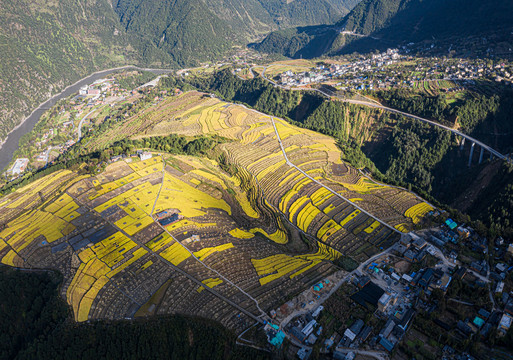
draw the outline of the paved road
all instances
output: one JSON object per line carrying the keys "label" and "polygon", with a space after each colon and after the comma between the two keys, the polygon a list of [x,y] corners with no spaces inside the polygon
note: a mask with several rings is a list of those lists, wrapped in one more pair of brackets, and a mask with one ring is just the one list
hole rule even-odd
{"label": "paved road", "polygon": [[333,294],[339,289],[342,284],[346,282],[354,275],[358,273],[363,273],[366,266],[373,262],[378,258],[386,254],[390,253],[392,248],[390,247],[382,252],[375,255],[359,265],[356,269],[345,275],[326,295],[321,296],[318,300],[314,300],[314,305],[308,309],[304,309],[295,311],[282,320],[280,326],[283,328],[294,318],[300,315],[304,314],[321,305]]}
{"label": "paved road", "polygon": [[457,299],[451,298],[449,298],[448,301],[450,301],[465,305],[470,306],[474,306],[475,304],[469,302],[463,301]]}
{"label": "paved road", "polygon": [[[436,250],[435,255],[435,257],[437,257],[442,260],[445,266],[453,268],[456,264],[453,262],[448,260],[444,254],[443,253],[441,249],[433,244],[429,245],[434,248]],[[466,270],[480,280],[486,283],[490,283],[490,280],[488,276],[484,276],[470,269]]]}
{"label": "paved road", "polygon": [[[254,320],[262,324],[265,322],[263,320],[239,305],[218,292],[212,288],[206,286],[199,280],[187,272],[176,266],[166,259],[162,257],[149,248],[144,244],[140,242],[133,237],[129,235],[122,229],[115,225],[115,223],[105,218],[102,219],[107,222],[116,229],[122,233],[133,241],[142,248],[144,248],[150,254],[155,258],[159,260],[164,262],[174,270],[183,275],[198,285],[203,287],[206,291],[211,293],[222,300]],[[74,199],[82,206],[85,206],[88,210],[94,213],[94,209],[90,208],[87,204],[83,203],[77,198]],[[126,296],[131,297],[126,294]]]}
{"label": "paved road", "polygon": [[343,98],[332,92],[330,93],[319,89],[307,88],[289,88],[278,84],[265,76],[266,66],[262,72],[262,78],[277,87],[287,90],[315,91],[329,98],[334,97],[344,102],[376,108],[397,114],[436,126],[449,131],[456,135],[466,139],[478,145],[497,157],[503,160],[507,160],[507,157],[491,147],[472,137],[457,130],[434,121],[427,119],[392,108],[387,107],[377,103],[355,100],[347,99]]}
{"label": "paved road", "polygon": [[382,183],[377,181],[368,175],[364,173],[361,169],[358,169],[360,175],[368,179],[378,185],[395,188],[401,190],[406,191],[412,194],[420,201],[425,202],[429,205],[435,209],[437,208],[436,206],[430,203],[426,200],[414,192],[407,189],[403,187]]}
{"label": "paved road", "polygon": [[256,110],[247,108],[244,104],[236,104],[239,106],[267,117],[270,117],[281,149],[285,159],[287,165],[293,167],[314,182],[331,192],[336,196],[349,203],[359,210],[363,212],[374,219],[395,232],[402,234],[402,232],[378,218],[356,204],[317,180],[313,178],[301,169],[295,165],[289,160],[282,143],[281,138],[278,132],[274,121],[274,117],[268,114],[263,113]]}
{"label": "paved road", "polygon": [[[173,237],[169,231],[163,226],[160,223],[156,222],[166,233],[170,235],[170,237],[183,247],[187,251],[190,253],[193,258],[206,268],[215,273],[227,283],[233,286],[242,293],[255,303],[256,307],[261,313],[258,317],[247,310],[243,308],[238,305],[237,306],[240,310],[244,309],[244,313],[248,315],[250,314],[253,319],[258,321],[263,324],[264,320],[261,319],[269,319],[268,315],[259,306],[258,301],[226,277],[216,270],[210,267],[197,258],[191,250],[184,245],[180,243],[177,239]],[[206,289],[212,289],[202,283],[198,283]],[[230,301],[230,304],[236,304],[234,303]]]}
{"label": "paved road", "polygon": [[99,109],[93,109],[93,110],[86,114],[80,121],[78,127],[78,134],[77,143],[82,137],[82,127],[84,122],[87,118],[89,116],[93,113]]}
{"label": "paved road", "polygon": [[248,331],[254,327],[259,324],[258,322],[253,325],[249,327],[240,334],[239,335],[236,340],[236,344],[243,346],[246,346],[251,347],[258,350],[268,352],[272,352],[268,349],[257,346],[255,342],[245,339],[241,337]]}
{"label": "paved road", "polygon": [[329,187],[323,184],[319,181],[315,179],[291,162],[288,158],[285,150],[280,136],[275,124],[274,117],[271,117],[272,123],[278,140],[283,154],[285,158],[287,165],[288,165],[294,168],[312,181],[326,189],[336,196],[355,207],[357,209],[366,214],[375,220],[379,222],[393,231],[397,233],[402,234],[402,232],[387,223],[381,219],[375,216],[359,206],[355,203],[333,190]]}
{"label": "paved road", "polygon": [[363,350],[347,348],[337,348],[337,351],[342,352],[346,354],[352,352],[355,354],[365,356],[372,357],[379,360],[385,360],[389,359],[389,355],[385,352],[383,351],[379,351]]}
{"label": "paved road", "polygon": [[142,89],[148,87],[156,87],[158,84],[162,76],[161,74],[154,79],[136,88],[135,90]]}
{"label": "paved road", "polygon": [[[365,267],[369,264],[374,261],[378,258],[386,254],[390,253],[391,247],[376,255],[375,255],[359,265],[357,269],[354,270],[346,275],[341,279],[337,283],[327,294],[323,294],[319,299],[313,300],[314,304],[307,309],[295,310],[280,322],[280,328],[283,329],[287,326],[290,321],[299,316],[310,312],[314,309],[321,305],[330,297],[345,283],[350,280],[351,277],[357,273],[363,273]],[[295,345],[301,347],[305,347],[311,350],[311,347],[306,346],[303,344],[299,343],[286,333],[287,338]]]}
{"label": "paved road", "polygon": [[486,150],[496,157],[503,160],[507,160],[507,157],[491,147],[476,139],[455,129],[427,119],[401,111],[380,105],[372,103],[364,102],[356,100],[344,100],[350,103],[372,107],[384,110],[390,112],[399,114],[403,116],[424,122],[438,127],[449,131],[456,135],[466,139],[478,145]]}
{"label": "paved road", "polygon": [[[233,286],[242,293],[255,303],[256,307],[260,312],[260,316],[252,315],[252,318],[259,319],[260,324],[264,322],[259,318],[262,317],[265,319],[269,319],[267,313],[260,308],[257,300],[219,272],[212,268],[207,265],[194,255],[194,253],[187,247],[180,242],[168,231],[166,227],[162,226],[158,221],[155,221],[169,236],[179,244],[187,251],[188,251],[193,258],[206,268],[215,273],[220,277],[226,282]],[[152,216],[159,197],[164,184],[165,176],[165,168],[166,164],[162,156],[163,165],[162,174],[162,181],[161,186],[153,206],[152,213],[148,215]],[[205,289],[210,287],[202,285]],[[245,313],[250,313],[249,311],[245,310]]]}
{"label": "paved road", "polygon": [[59,93],[54,95],[49,99],[45,101],[32,111],[32,113],[28,116],[8,134],[7,138],[2,143],[0,140],[0,170],[4,169],[12,160],[12,154],[19,148],[19,141],[22,136],[30,132],[43,114],[60,100],[69,96],[77,92],[82,86],[91,84],[94,81],[120,70],[133,69],[151,72],[157,75],[170,73],[176,71],[169,69],[159,69],[143,68],[131,65],[118,67],[95,72],[81,79],[67,87]]}

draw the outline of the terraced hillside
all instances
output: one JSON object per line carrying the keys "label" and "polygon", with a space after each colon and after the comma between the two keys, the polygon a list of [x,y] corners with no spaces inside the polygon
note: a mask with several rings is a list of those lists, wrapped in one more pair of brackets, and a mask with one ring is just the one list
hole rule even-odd
{"label": "terraced hillside", "polygon": [[[0,255],[2,263],[17,267],[58,269],[64,276],[62,294],[70,305],[77,321],[101,318],[111,319],[172,313],[192,314],[214,319],[239,332],[270,310],[338,269],[334,263],[344,255],[362,261],[388,247],[433,208],[406,191],[373,183],[340,160],[341,155],[332,138],[293,126],[282,120],[193,92],[189,92],[177,97],[171,97],[132,116],[106,132],[89,145],[94,148],[106,146],[131,129],[138,138],[169,134],[221,136],[229,140],[216,147],[220,163],[209,158],[162,154],[143,161],[133,158],[112,163],[100,175],[80,175],[68,170],[56,172],[0,199]],[[169,221],[162,221],[163,210],[174,216]]]}

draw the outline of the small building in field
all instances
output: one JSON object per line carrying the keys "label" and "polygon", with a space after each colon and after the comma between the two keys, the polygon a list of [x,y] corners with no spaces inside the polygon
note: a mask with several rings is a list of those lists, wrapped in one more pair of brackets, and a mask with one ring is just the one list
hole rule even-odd
{"label": "small building in field", "polygon": [[312,317],[315,318],[319,315],[324,308],[321,304],[312,314]]}
{"label": "small building in field", "polygon": [[143,152],[139,154],[139,156],[141,160],[142,161],[152,158],[152,154],[149,152]]}

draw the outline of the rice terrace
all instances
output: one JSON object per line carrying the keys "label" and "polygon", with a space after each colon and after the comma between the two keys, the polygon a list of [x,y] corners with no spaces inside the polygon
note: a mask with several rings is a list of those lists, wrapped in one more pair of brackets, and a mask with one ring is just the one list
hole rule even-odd
{"label": "rice terrace", "polygon": [[216,156],[200,157],[153,151],[145,160],[130,156],[111,163],[97,175],[84,175],[74,170],[62,169],[0,198],[0,255],[2,263],[19,268],[54,269],[64,274],[61,294],[72,308],[75,319],[80,322],[95,319],[119,319],[160,314],[181,313],[211,318],[239,333],[297,294],[341,269],[340,263],[349,259],[358,264],[388,248],[400,238],[400,234],[422,225],[423,217],[434,208],[406,190],[375,183],[341,160],[341,153],[331,137],[294,126],[283,120],[191,90],[178,96],[169,96],[159,103],[128,117],[85,145],[92,151],[104,148],[130,135],[134,140],[174,134],[191,138],[202,136],[224,139],[214,149]]}

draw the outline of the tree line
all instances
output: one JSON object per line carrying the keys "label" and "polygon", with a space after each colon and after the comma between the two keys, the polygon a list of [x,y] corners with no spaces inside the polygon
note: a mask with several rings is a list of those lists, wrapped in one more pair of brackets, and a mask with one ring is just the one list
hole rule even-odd
{"label": "tree line", "polygon": [[67,169],[76,171],[80,174],[93,174],[101,170],[113,156],[124,154],[128,155],[134,153],[136,149],[149,149],[174,154],[179,154],[195,156],[204,156],[218,144],[226,141],[226,139],[219,137],[210,137],[200,136],[192,138],[172,134],[167,136],[159,136],[133,140],[127,139],[122,140],[105,149],[87,153],[82,153],[79,148],[79,144],[75,145],[69,152],[64,154],[53,164],[34,173],[30,172],[0,188],[0,196],[6,195],[32,182],[59,170]]}

